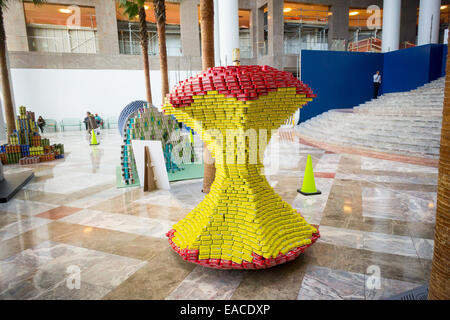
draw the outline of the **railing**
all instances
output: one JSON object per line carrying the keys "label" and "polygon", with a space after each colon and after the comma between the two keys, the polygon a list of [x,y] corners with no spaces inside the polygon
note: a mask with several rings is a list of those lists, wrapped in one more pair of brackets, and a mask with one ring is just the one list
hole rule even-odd
{"label": "railing", "polygon": [[49,27],[35,26],[29,26],[27,30],[28,34],[27,39],[30,51],[47,52],[55,52],[62,53],[66,52],[71,53],[98,53],[98,41],[96,29],[84,28],[57,28],[53,26]]}
{"label": "railing", "polygon": [[240,57],[243,58],[253,58],[253,54],[252,39],[249,33],[246,33],[240,32],[239,37]]}
{"label": "railing", "polygon": [[381,52],[382,50],[381,39],[372,37],[369,38],[349,43],[348,47],[348,51],[355,52]]}
{"label": "railing", "polygon": [[[141,55],[142,53],[141,45],[139,40],[132,40],[132,41],[121,39],[119,42],[119,50],[120,54],[135,55]],[[166,46],[168,56],[182,56],[182,51],[181,44],[178,46]],[[148,54],[152,56],[155,55],[159,55],[159,48],[157,44],[155,45],[149,45],[148,50]]]}
{"label": "railing", "polygon": [[240,46],[240,57],[243,58],[249,58],[247,59],[253,58],[253,55],[252,46],[248,45],[250,46]]}
{"label": "railing", "polygon": [[404,49],[413,47],[417,46],[415,44],[407,41],[403,41],[405,42],[401,43],[400,49]]}
{"label": "railing", "polygon": [[97,37],[95,35],[87,39],[76,41],[70,38],[58,37],[32,36],[28,36],[29,49],[30,51],[62,53],[66,52],[71,53],[97,53],[98,51]]}
{"label": "railing", "polygon": [[257,47],[258,55],[267,55],[268,53],[268,41],[263,41],[261,42],[257,42]]}
{"label": "railing", "polygon": [[290,41],[285,41],[284,44],[284,53],[287,54],[300,54],[301,49],[302,50],[328,50],[328,42],[316,42],[314,41],[308,42],[290,43]]}

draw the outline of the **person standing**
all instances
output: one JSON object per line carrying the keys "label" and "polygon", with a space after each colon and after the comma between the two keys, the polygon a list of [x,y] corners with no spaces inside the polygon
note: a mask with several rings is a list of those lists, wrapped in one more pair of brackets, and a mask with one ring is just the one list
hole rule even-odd
{"label": "person standing", "polygon": [[95,118],[90,112],[87,112],[87,129],[89,133],[91,133],[93,129],[98,136],[99,133],[99,127]]}
{"label": "person standing", "polygon": [[86,116],[83,121],[83,122],[85,125],[86,132],[88,129],[88,118],[90,117]]}
{"label": "person standing", "polygon": [[43,132],[43,131],[45,124],[46,124],[44,118],[43,120],[42,116],[39,116],[37,123],[37,124],[41,131],[42,134]]}
{"label": "person standing", "polygon": [[381,79],[380,70],[379,72],[377,69],[376,74],[373,75],[373,88],[374,86],[373,95],[373,99],[375,99],[379,96],[378,95],[379,88],[381,84]]}
{"label": "person standing", "polygon": [[95,114],[95,118],[99,127],[103,128],[101,129],[105,128],[103,126],[103,121],[101,117],[97,114]]}

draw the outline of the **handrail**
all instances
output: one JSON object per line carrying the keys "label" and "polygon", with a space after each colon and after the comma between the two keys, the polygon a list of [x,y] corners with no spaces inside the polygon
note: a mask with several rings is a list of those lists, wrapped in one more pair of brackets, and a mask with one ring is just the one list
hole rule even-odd
{"label": "handrail", "polygon": [[356,41],[349,43],[348,47],[348,51],[355,52],[380,52],[382,47],[381,44],[381,39],[375,37],[371,37],[369,38],[364,39],[357,41]]}
{"label": "handrail", "polygon": [[[70,51],[74,51],[72,50],[76,49],[82,45],[92,40],[94,41],[94,45],[97,38],[95,34],[93,37],[92,35],[92,37],[85,40],[77,44],[73,47],[70,48]],[[69,34],[69,38],[71,37]]]}
{"label": "handrail", "polygon": [[42,24],[30,23],[25,25],[27,28],[40,29],[60,30],[78,30],[93,31],[97,31],[97,27],[90,27],[76,26],[60,25]]}

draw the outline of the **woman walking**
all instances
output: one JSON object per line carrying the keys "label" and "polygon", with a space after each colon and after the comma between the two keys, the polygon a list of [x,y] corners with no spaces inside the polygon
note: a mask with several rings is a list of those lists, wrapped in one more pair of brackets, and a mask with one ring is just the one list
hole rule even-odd
{"label": "woman walking", "polygon": [[43,133],[44,129],[43,131],[45,124],[46,124],[44,118],[43,120],[42,116],[39,116],[37,123],[37,124],[40,129],[41,133]]}

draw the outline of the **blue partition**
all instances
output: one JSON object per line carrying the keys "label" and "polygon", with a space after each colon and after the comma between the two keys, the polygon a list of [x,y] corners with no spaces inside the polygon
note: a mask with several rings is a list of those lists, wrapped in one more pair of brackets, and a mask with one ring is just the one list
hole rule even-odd
{"label": "blue partition", "polygon": [[383,69],[383,55],[375,53],[353,53],[336,51],[301,50],[301,78],[312,90],[318,97],[301,109],[301,122],[305,121],[330,109],[345,108],[351,108],[363,102],[371,99],[373,95],[373,74],[379,69],[381,73]]}
{"label": "blue partition", "polygon": [[318,97],[301,109],[300,121],[305,121],[331,109],[346,108],[351,108],[371,99],[373,94],[373,75],[377,70],[381,70],[382,80],[382,87],[379,93],[386,93],[412,90],[422,85],[445,75],[445,69],[447,50],[447,46],[440,44],[432,44],[384,53],[366,53],[308,50],[301,50],[301,79],[309,86]]}
{"label": "blue partition", "polygon": [[445,76],[446,66],[446,57],[447,59],[448,46],[445,45],[443,48],[442,60],[441,65],[441,77]]}
{"label": "blue partition", "polygon": [[[445,75],[445,62],[447,62],[442,59],[446,59],[446,50],[447,46],[441,45],[431,45],[430,48],[430,62],[429,66],[430,66],[429,78],[428,82],[435,80],[444,75]],[[444,62],[444,68],[442,65]],[[442,71],[444,71],[443,75]]]}
{"label": "blue partition", "polygon": [[408,91],[414,89],[440,77],[442,74],[443,68],[442,64],[444,55],[444,45],[431,44],[395,51],[384,54],[383,83],[383,92],[387,93],[391,92]]}

